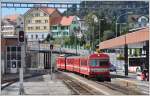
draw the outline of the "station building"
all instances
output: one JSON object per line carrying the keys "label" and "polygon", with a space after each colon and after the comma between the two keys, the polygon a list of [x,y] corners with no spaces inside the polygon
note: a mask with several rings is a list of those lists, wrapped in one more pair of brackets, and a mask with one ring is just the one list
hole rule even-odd
{"label": "station building", "polygon": [[[119,54],[122,54],[124,58],[123,61],[124,59],[124,65],[126,61],[128,64],[128,68],[129,66],[128,71],[131,72],[136,72],[137,66],[141,66],[149,70],[149,27],[143,27],[141,28],[140,29],[138,28],[137,30],[133,30],[133,31],[127,34],[111,39],[104,41],[99,44],[99,49],[101,50],[105,50],[105,52],[108,52],[108,50],[120,50],[121,53]],[[131,66],[136,66],[134,67],[129,67]]]}

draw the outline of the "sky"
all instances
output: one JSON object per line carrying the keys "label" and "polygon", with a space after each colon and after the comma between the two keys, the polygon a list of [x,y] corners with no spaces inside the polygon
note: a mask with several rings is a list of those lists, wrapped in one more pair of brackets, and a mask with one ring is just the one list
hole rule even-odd
{"label": "sky", "polygon": [[[51,3],[49,2],[54,3],[79,3],[82,1],[80,0],[0,0],[0,1],[5,2],[11,2],[9,1],[14,2],[26,2],[24,3],[28,2],[32,3],[30,2],[34,3],[38,3],[36,2],[40,3],[44,3],[42,2],[47,3]],[[15,8],[17,9],[13,8],[2,8],[2,17],[14,14],[23,14],[28,10],[30,9],[28,8]],[[67,9],[57,9],[61,12],[63,12]]]}
{"label": "sky", "polygon": [[17,9],[13,8],[2,8],[2,17],[9,15],[16,14],[23,14],[30,8],[15,8]]}
{"label": "sky", "polygon": [[[2,17],[14,14],[23,14],[28,10],[31,8],[2,8]],[[67,9],[57,9],[61,12],[63,12]]]}

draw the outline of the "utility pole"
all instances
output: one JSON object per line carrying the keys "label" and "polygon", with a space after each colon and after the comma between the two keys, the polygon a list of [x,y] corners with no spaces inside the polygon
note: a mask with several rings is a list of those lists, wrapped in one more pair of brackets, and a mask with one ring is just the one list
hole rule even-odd
{"label": "utility pole", "polygon": [[128,76],[128,45],[126,43],[126,37],[125,35],[125,40],[124,51],[125,63],[124,68],[125,66],[125,76]]}

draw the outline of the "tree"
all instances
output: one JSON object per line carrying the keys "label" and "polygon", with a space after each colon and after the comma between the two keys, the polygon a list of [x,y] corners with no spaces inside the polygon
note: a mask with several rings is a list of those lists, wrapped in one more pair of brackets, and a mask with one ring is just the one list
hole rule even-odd
{"label": "tree", "polygon": [[68,15],[68,16],[72,15],[76,15],[77,11],[77,4],[73,4],[72,7],[69,8],[65,11],[64,11],[63,15]]}
{"label": "tree", "polygon": [[108,30],[104,32],[103,40],[106,40],[114,38],[115,34],[114,36],[115,32],[110,31],[112,30]]}
{"label": "tree", "polygon": [[80,46],[84,46],[85,43],[86,45],[85,36],[83,35],[80,40],[80,42],[79,40]]}
{"label": "tree", "polygon": [[55,40],[49,33],[47,36],[42,42],[49,42]]}

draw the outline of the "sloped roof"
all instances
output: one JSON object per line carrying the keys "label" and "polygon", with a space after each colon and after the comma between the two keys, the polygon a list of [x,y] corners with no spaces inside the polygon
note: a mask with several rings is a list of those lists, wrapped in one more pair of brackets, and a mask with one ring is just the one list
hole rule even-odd
{"label": "sloped roof", "polygon": [[55,11],[57,10],[54,8],[39,8],[48,14],[50,15],[51,14]]}
{"label": "sloped roof", "polygon": [[[37,8],[44,12],[48,14],[49,15],[50,15],[58,9],[52,8]],[[30,12],[36,8],[32,8],[28,10],[24,15]]]}
{"label": "sloped roof", "polygon": [[64,16],[61,21],[61,25],[68,26],[66,25],[71,25],[71,24],[73,20],[74,16]]}
{"label": "sloped roof", "polygon": [[60,23],[62,19],[62,17],[55,17],[50,19],[50,24],[52,25],[56,25],[60,24]]}
{"label": "sloped roof", "polygon": [[139,18],[143,16],[147,18],[149,17],[146,15],[129,15],[128,18],[128,22],[137,22]]}
{"label": "sloped roof", "polygon": [[72,22],[75,16],[65,16],[61,17],[58,17],[52,18],[50,23],[52,24],[50,25],[58,25],[59,24],[65,26],[71,25]]}
{"label": "sloped roof", "polygon": [[133,44],[143,42],[147,40],[149,40],[149,27],[145,27],[147,28],[144,28],[140,30],[135,31],[131,33],[129,33],[125,35],[124,35],[111,39],[101,42],[99,48],[101,49],[105,49],[114,48],[119,46],[123,46],[125,44]]}
{"label": "sloped roof", "polygon": [[9,15],[4,17],[4,19],[9,19],[11,21],[16,21],[16,19],[21,15],[17,14],[12,14],[14,15]]}

